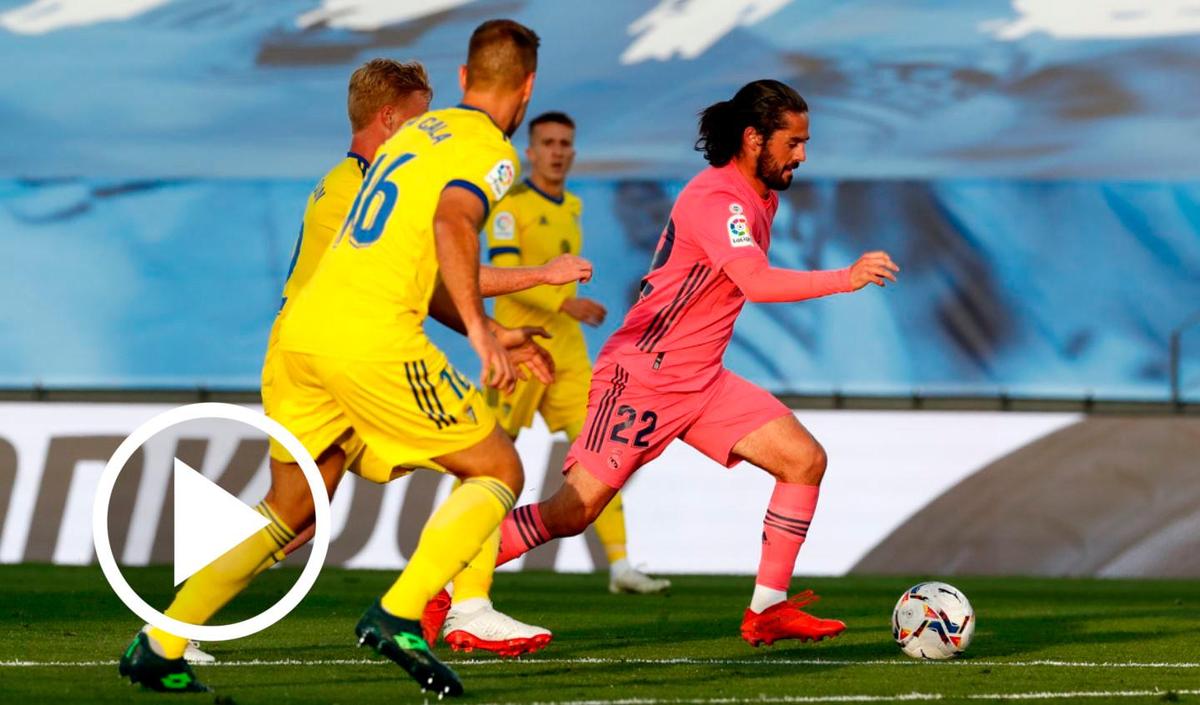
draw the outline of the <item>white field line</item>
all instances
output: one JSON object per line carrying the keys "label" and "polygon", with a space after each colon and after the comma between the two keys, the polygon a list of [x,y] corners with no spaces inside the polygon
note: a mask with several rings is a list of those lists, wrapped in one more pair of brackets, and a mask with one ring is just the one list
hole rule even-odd
{"label": "white field line", "polygon": [[[765,703],[789,703],[794,704],[817,703],[846,703],[912,701],[937,701],[947,698],[956,699],[1015,701],[1063,699],[1107,699],[1145,697],[1160,697],[1171,691],[1178,695],[1199,695],[1200,690],[1127,690],[1123,691],[1079,691],[972,694],[965,695],[917,692],[888,695],[870,695],[866,694],[815,696],[762,695],[757,697],[690,698],[636,698],[601,700],[552,701],[530,702],[522,705],[682,705],[686,704],[707,705],[755,705]],[[484,705],[502,705],[497,702]]]}
{"label": "white field line", "polygon": [[[450,662],[454,667],[495,666],[613,665],[668,665],[723,666],[890,666],[913,667],[1017,667],[1021,668],[1034,667],[1100,669],[1200,669],[1200,662],[1109,662],[1042,660],[1006,661],[974,660],[925,661],[914,659],[886,659],[864,660],[811,658],[803,659],[617,658],[581,657],[580,658],[482,659],[455,660]],[[251,659],[218,661],[200,668],[262,666],[342,666],[391,664],[383,659]],[[59,668],[113,666],[118,662],[114,660],[80,661],[53,661],[9,660],[0,662],[0,668]]]}
{"label": "white field line", "polygon": [[[931,701],[940,700],[947,696],[937,693],[926,693],[912,692],[892,695],[874,695],[858,694],[815,696],[762,695],[755,697],[698,698],[629,698],[609,700],[551,701],[524,703],[521,705],[681,705],[686,704],[709,705],[728,705],[782,703],[849,703],[870,702]],[[487,703],[483,705],[505,705],[501,703]]]}

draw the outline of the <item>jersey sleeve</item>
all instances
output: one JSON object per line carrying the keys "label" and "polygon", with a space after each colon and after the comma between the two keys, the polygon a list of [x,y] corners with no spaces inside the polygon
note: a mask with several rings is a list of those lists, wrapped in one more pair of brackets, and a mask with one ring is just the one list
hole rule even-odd
{"label": "jersey sleeve", "polygon": [[712,262],[714,269],[721,269],[732,260],[744,258],[766,259],[766,254],[753,238],[753,209],[746,206],[743,198],[730,191],[717,190],[699,197],[689,206],[683,209],[684,216],[683,231],[691,233],[696,243]]}
{"label": "jersey sleeve", "polygon": [[494,145],[481,144],[477,142],[464,143],[454,156],[453,165],[449,168],[445,188],[463,188],[479,198],[484,207],[485,221],[496,204],[501,201],[518,179],[519,161],[510,143],[504,141]]}
{"label": "jersey sleeve", "polygon": [[487,242],[487,258],[493,266],[517,266],[521,264],[520,233],[517,220],[516,205],[512,198],[501,201],[485,221],[485,230]]}
{"label": "jersey sleeve", "polygon": [[325,178],[320,186],[321,196],[313,204],[314,212],[310,222],[314,226],[322,229],[324,233],[320,240],[327,245],[340,229],[362,184],[361,179],[357,179],[339,169]]}

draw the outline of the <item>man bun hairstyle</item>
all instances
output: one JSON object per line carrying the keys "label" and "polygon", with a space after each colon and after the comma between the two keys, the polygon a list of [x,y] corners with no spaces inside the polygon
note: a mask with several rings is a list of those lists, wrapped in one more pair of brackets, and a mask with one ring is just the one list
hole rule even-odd
{"label": "man bun hairstyle", "polygon": [[705,159],[713,166],[723,166],[731,161],[741,150],[743,132],[746,127],[752,127],[767,140],[775,130],[783,128],[786,113],[808,113],[808,106],[804,99],[791,87],[779,81],[768,79],[762,79],[744,85],[730,100],[717,102],[701,111],[699,121],[699,136],[695,144],[695,149],[704,153]]}
{"label": "man bun hairstyle", "polygon": [[432,97],[432,90],[426,70],[420,62],[402,62],[386,58],[376,58],[367,62],[354,71],[349,82],[347,105],[352,131],[356,132],[370,124],[378,111],[386,105],[394,104],[410,93],[420,91]]}
{"label": "man bun hairstyle", "polygon": [[477,27],[470,38],[467,61],[467,87],[486,89],[490,88],[513,89],[519,87],[529,75],[537,70],[537,54],[541,39],[533,30],[513,20],[499,19],[486,21]]}

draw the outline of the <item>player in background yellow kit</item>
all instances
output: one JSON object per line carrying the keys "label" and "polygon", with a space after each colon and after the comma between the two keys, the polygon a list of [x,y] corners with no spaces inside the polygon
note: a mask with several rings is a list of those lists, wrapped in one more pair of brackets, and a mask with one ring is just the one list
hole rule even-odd
{"label": "player in background yellow kit", "polygon": [[[359,164],[369,162],[379,145],[401,122],[426,108],[431,94],[421,65],[378,60],[365,64],[351,79],[349,107],[354,135],[350,157],[334,168],[312,193],[283,303],[304,284],[295,275],[310,276],[321,256],[305,257],[314,243],[330,240],[328,228],[323,228],[322,207],[331,208],[354,180]],[[283,557],[282,545],[294,536],[290,527],[311,526],[312,501],[294,464],[272,457],[272,491],[258,509],[273,522],[258,536],[254,536],[193,577],[181,592],[173,607],[176,617],[192,623],[202,623],[245,586],[251,578]],[[159,690],[185,691],[203,689],[179,656],[186,641],[160,632],[154,640],[140,634],[122,659],[121,671],[133,680]],[[488,268],[481,282],[484,293],[501,293],[544,282],[561,282],[590,276],[590,264],[579,258],[561,258],[550,266],[526,269],[512,277],[509,272]],[[363,461],[362,442],[352,428],[317,457],[330,492],[336,485],[349,454],[362,468],[372,464]],[[513,364],[524,362],[543,379],[550,379],[544,353],[529,341],[531,331],[511,331],[492,324],[491,328],[509,347]],[[439,291],[431,305],[435,317],[463,330],[463,320],[453,311],[446,315],[446,292]],[[264,406],[271,409],[270,374],[278,330],[273,330],[264,377]],[[399,473],[378,458],[368,478],[382,481]],[[471,389],[449,366],[444,370],[454,391]],[[169,642],[175,653],[164,656],[160,639]],[[191,602],[189,614],[179,612],[180,602]],[[217,595],[204,595],[203,587],[216,588]],[[438,391],[427,387],[427,379],[420,387],[422,393]],[[317,236],[305,239],[306,234],[315,231]],[[290,517],[292,524],[282,520],[281,515]],[[353,172],[343,167],[356,166]]]}
{"label": "player in background yellow kit", "polygon": [[[549,386],[537,380],[521,381],[513,395],[487,394],[504,430],[515,438],[522,428],[530,426],[535,411],[541,413],[551,432],[564,431],[572,442],[580,433],[585,419],[592,366],[580,324],[600,326],[607,314],[600,302],[577,295],[577,282],[562,285],[536,287],[497,298],[494,317],[505,326],[542,326],[553,336],[545,345],[555,359],[555,380]],[[545,263],[562,254],[582,254],[581,201],[564,187],[574,159],[575,123],[566,113],[548,112],[529,122],[528,177],[510,192],[488,222],[489,253],[492,265],[514,267]],[[658,593],[670,588],[669,580],[652,578],[635,569],[628,559],[623,505],[619,493],[594,523],[610,564],[609,590],[614,593]]]}

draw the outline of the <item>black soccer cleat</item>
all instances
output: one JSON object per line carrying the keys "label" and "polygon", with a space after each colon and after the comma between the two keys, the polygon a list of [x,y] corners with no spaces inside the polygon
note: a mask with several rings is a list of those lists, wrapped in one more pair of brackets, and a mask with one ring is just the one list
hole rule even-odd
{"label": "black soccer cleat", "polygon": [[129,678],[130,682],[160,692],[184,693],[210,692],[209,688],[198,681],[190,665],[182,658],[168,659],[153,651],[146,632],[139,632],[125,652],[119,662],[119,672],[121,676]]}
{"label": "black soccer cleat", "polygon": [[439,699],[446,696],[459,696],[463,694],[463,686],[455,672],[436,658],[423,638],[420,621],[399,618],[387,613],[377,600],[364,614],[355,628],[359,646],[367,645],[403,668],[417,683],[423,692],[437,693]]}

